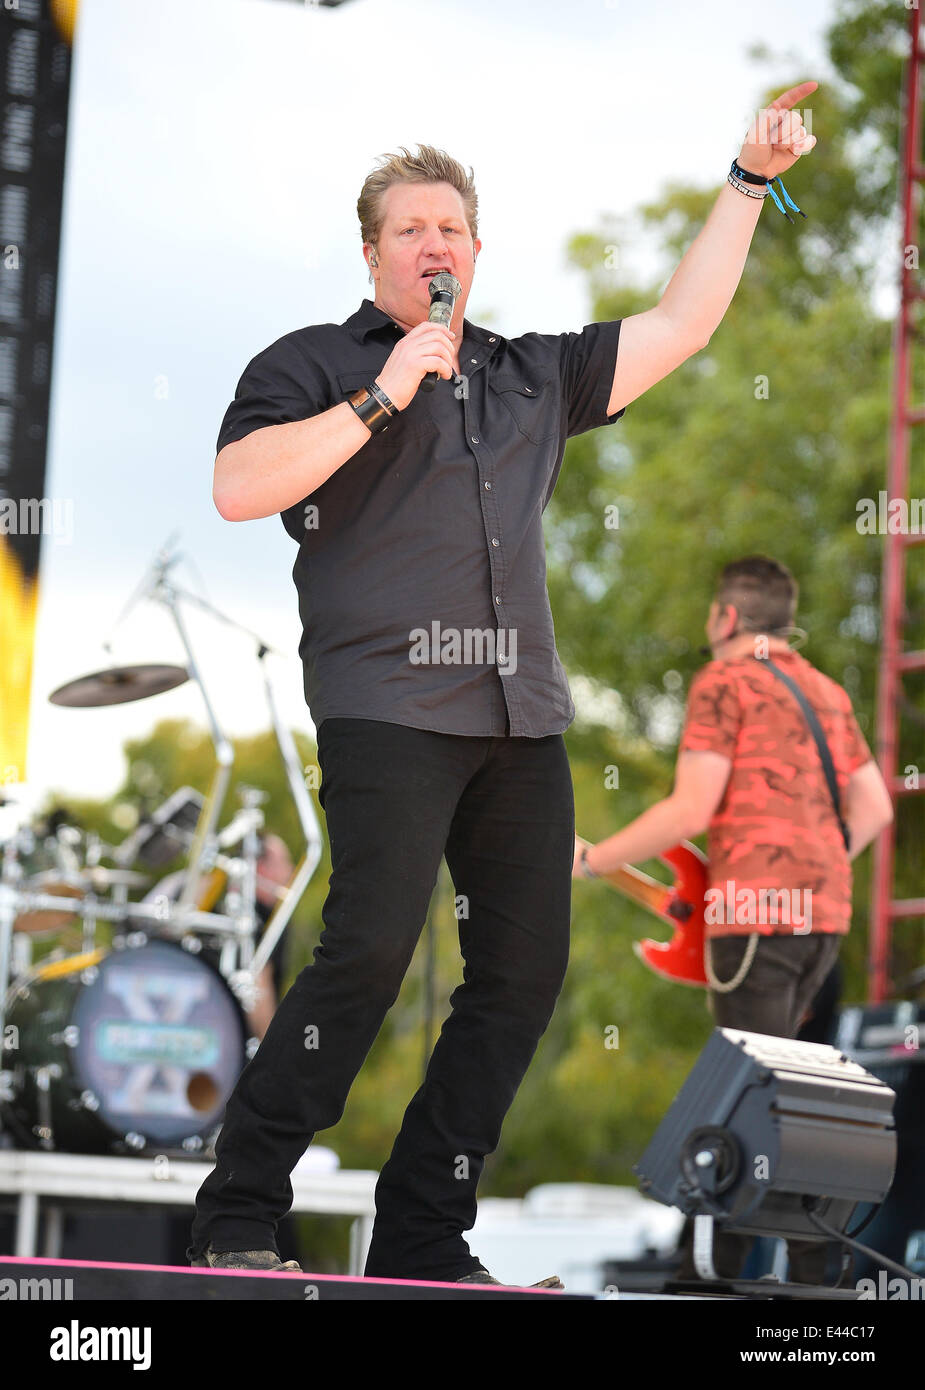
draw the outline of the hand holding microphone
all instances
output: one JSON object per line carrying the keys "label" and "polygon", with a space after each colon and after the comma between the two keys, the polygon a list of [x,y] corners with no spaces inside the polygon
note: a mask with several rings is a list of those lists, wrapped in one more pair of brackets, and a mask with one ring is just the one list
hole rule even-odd
{"label": "hand holding microphone", "polygon": [[439,272],[430,281],[431,307],[428,319],[407,332],[396,345],[376,379],[378,385],[399,411],[406,407],[419,389],[431,390],[440,376],[452,379],[455,373],[453,333],[449,326],[457,298],[461,291],[460,282],[448,272]]}
{"label": "hand holding microphone", "polygon": [[[461,285],[458,279],[447,271],[440,271],[431,278],[428,285],[431,302],[428,318],[429,323],[444,325],[448,330],[452,319],[456,301],[461,293]],[[440,374],[434,370],[426,374],[420,384],[420,389],[432,392]]]}

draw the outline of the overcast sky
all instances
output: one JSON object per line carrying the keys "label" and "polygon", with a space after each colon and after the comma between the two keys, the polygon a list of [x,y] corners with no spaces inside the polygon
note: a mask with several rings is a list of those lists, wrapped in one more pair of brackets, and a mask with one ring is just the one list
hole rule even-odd
{"label": "overcast sky", "polygon": [[[616,0],[358,0],[335,10],[262,0],[82,0],[73,72],[47,495],[73,502],[73,535],[44,539],[28,768],[32,796],[54,787],[80,795],[107,795],[123,777],[122,743],[165,717],[205,717],[194,685],[121,708],[72,712],[51,706],[46,697],[60,683],[114,661],[185,661],[167,610],[146,600],[112,631],[166,537],[177,530],[191,562],[174,571],[177,580],[289,654],[274,664],[281,710],[289,725],[312,732],[297,654],[300,628],[291,571],[297,550],[278,517],[238,524],[222,521],[210,499],[217,427],[247,361],[277,337],[309,323],[344,320],[372,292],[360,248],[355,199],[377,156],[402,144],[435,143],[475,170],[483,247],[466,315],[506,333],[580,329],[591,317],[583,276],[565,267],[566,239],[611,214],[627,214],[674,178],[720,187],[766,82],[829,78],[822,37],[835,12],[833,0],[672,0],[656,5]],[[231,735],[268,725],[250,639],[190,608],[186,619],[220,722]],[[746,50],[761,41],[783,56],[772,68],[749,61]]]}

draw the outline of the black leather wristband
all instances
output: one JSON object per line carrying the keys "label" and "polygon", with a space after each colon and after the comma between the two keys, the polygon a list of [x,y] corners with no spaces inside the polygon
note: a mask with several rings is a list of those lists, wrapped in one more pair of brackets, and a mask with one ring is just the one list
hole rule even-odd
{"label": "black leather wristband", "polygon": [[375,379],[368,384],[368,389],[373,396],[377,399],[390,416],[398,413],[398,409],[380,386]]}
{"label": "black leather wristband", "polygon": [[391,416],[374,394],[369,387],[362,387],[347,398],[355,412],[372,433],[377,433],[387,429]]}

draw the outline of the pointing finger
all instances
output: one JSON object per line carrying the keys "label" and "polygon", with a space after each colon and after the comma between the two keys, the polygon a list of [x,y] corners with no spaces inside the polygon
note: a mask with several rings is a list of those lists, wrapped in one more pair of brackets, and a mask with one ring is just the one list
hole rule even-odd
{"label": "pointing finger", "polygon": [[818,82],[810,80],[790,88],[773,101],[768,109],[773,110],[790,109],[805,97],[818,88]]}

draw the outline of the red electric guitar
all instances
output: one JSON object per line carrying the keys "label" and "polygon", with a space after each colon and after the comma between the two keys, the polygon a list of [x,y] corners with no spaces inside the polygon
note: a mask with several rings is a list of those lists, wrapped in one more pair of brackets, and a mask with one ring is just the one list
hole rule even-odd
{"label": "red electric guitar", "polygon": [[[668,886],[630,865],[624,865],[610,873],[600,875],[601,879],[673,927],[673,937],[667,942],[646,939],[632,943],[639,959],[658,975],[676,983],[706,987],[707,980],[704,968],[705,896],[708,884],[708,863],[702,852],[690,842],[683,842],[658,857],[674,871],[674,882]],[[580,845],[588,843],[578,837]]]}

